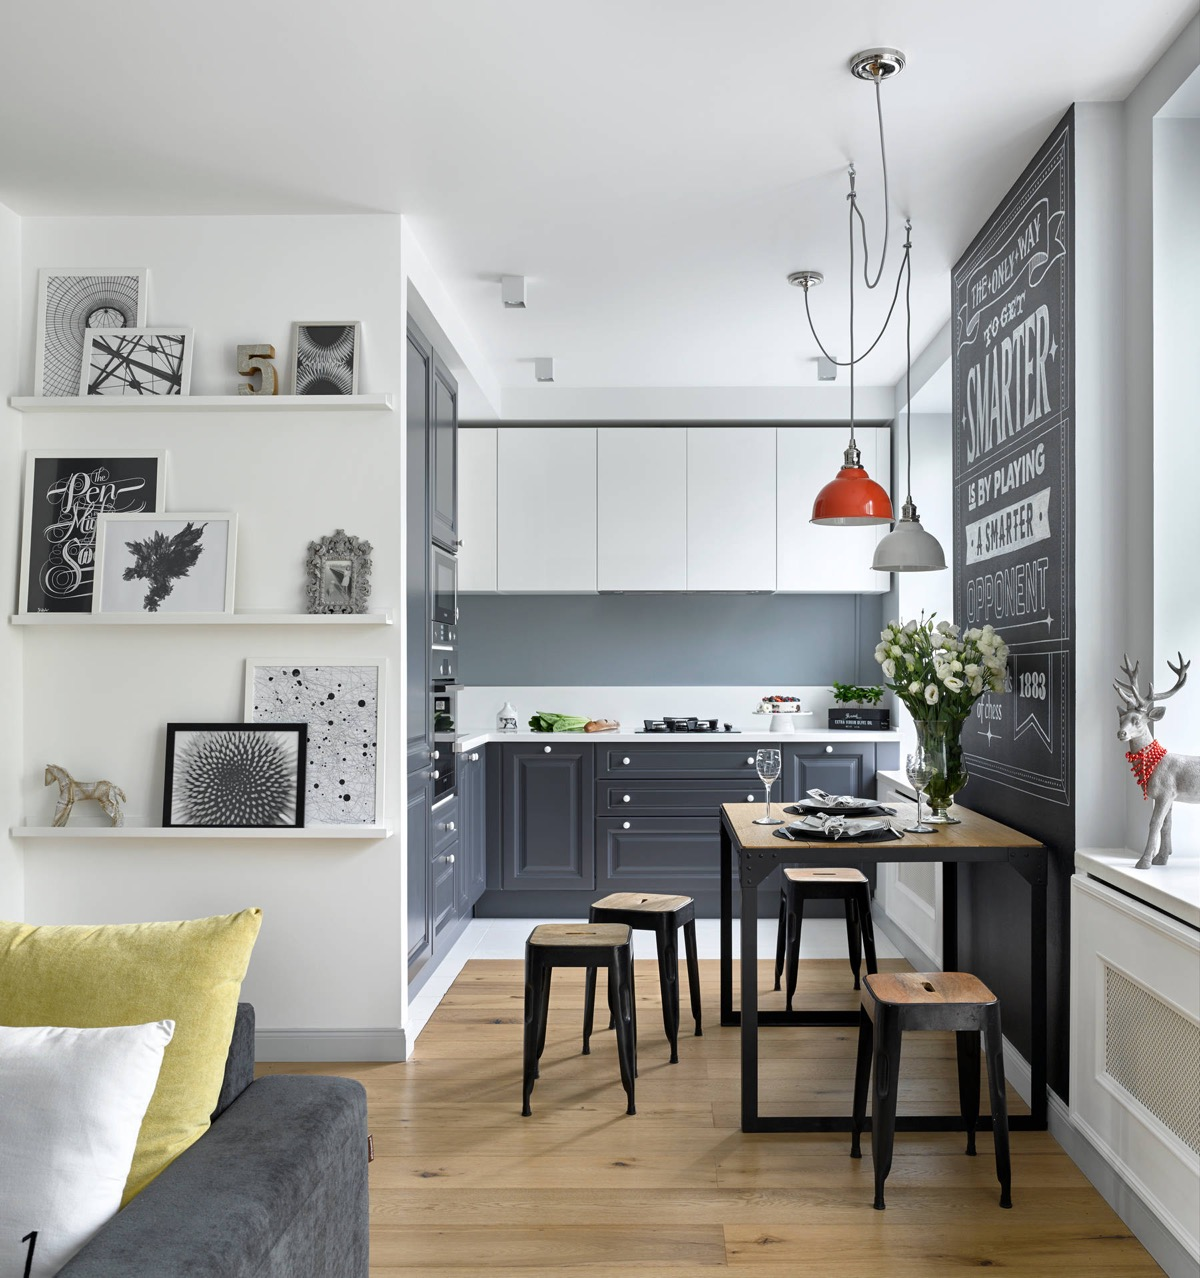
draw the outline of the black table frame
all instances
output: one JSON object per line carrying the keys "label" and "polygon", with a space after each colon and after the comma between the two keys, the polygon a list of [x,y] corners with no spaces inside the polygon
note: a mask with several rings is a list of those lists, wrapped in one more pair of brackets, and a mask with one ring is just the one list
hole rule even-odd
{"label": "black table frame", "polygon": [[[721,1026],[741,1026],[741,1129],[746,1132],[852,1131],[852,1114],[767,1116],[759,1114],[759,1028],[763,1026],[858,1027],[859,1009],[839,1011],[805,1009],[760,1011],[758,1005],[758,888],[776,866],[826,864],[830,857],[828,848],[795,846],[772,836],[772,847],[741,847],[727,812],[722,804],[720,858],[720,962]],[[1047,849],[1033,848],[922,846],[904,838],[898,842],[838,844],[837,863],[861,867],[865,863],[942,863],[942,970],[957,971],[959,931],[958,906],[958,863],[1006,863],[1030,885],[1031,1113],[1009,1115],[1009,1130],[1047,1130],[1048,1122],[1046,1075],[1047,1041]],[[741,893],[741,1012],[733,1009],[733,879],[735,847]],[[897,1115],[896,1130],[962,1130],[960,1115]],[[991,1130],[991,1117],[980,1115],[978,1130]]]}

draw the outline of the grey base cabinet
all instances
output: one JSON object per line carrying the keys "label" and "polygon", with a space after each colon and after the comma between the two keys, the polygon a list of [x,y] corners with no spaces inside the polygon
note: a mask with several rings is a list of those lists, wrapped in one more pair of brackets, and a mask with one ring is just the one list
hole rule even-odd
{"label": "grey base cabinet", "polygon": [[503,889],[569,890],[595,888],[594,845],[594,748],[589,744],[571,745],[556,743],[545,745],[503,745],[501,758],[502,850],[501,885]]}
{"label": "grey base cabinet", "polygon": [[[491,829],[500,824],[500,845],[489,858],[487,890],[475,906],[478,915],[515,917],[584,916],[591,899],[617,890],[679,893],[695,897],[700,915],[714,917],[719,907],[720,804],[764,801],[754,764],[756,744],[552,743],[544,746],[530,743],[500,744],[495,799],[485,815]],[[875,743],[837,742],[783,744],[783,786],[775,788],[775,801],[794,802],[810,788],[874,797],[876,761]],[[760,890],[760,911],[767,917],[777,911],[778,872]],[[840,903],[813,903],[812,914],[835,913]],[[830,864],[840,863],[832,847]]]}
{"label": "grey base cabinet", "polygon": [[458,755],[456,770],[460,818],[460,847],[462,863],[459,911],[468,916],[487,887],[487,850],[490,834],[488,817],[486,764],[485,751],[480,749]]}

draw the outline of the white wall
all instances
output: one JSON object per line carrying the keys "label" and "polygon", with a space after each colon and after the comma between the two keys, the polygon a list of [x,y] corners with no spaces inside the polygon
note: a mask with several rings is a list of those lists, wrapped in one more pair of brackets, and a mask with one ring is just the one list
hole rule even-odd
{"label": "white wall", "polygon": [[1125,547],[1136,536],[1123,495],[1125,434],[1124,283],[1121,268],[1124,240],[1123,175],[1125,159],[1121,104],[1077,104],[1075,110],[1075,572],[1075,803],[1077,844],[1082,847],[1111,845],[1114,831],[1121,828],[1132,783],[1116,736],[1115,694],[1110,685],[1119,672],[1125,632],[1125,595],[1119,583]]}
{"label": "white wall", "polygon": [[[1195,407],[1200,401],[1200,119],[1159,119],[1154,122],[1153,230],[1154,234],[1154,681],[1161,688],[1174,682],[1166,663],[1180,650],[1195,663],[1188,686],[1171,701],[1159,734],[1173,751],[1200,754],[1200,598],[1197,550],[1200,545],[1200,503],[1196,497],[1196,478],[1200,473],[1200,435]],[[1200,853],[1200,806],[1179,805],[1173,815],[1173,845],[1176,852]]]}
{"label": "white wall", "polygon": [[[383,628],[185,627],[29,630],[25,640],[25,718],[21,764],[23,819],[47,825],[52,796],[41,788],[41,766],[56,760],[81,777],[107,776],[126,788],[132,820],[155,822],[160,813],[165,722],[241,720],[243,663],[246,656],[353,662],[356,657],[389,657],[392,694],[387,709],[387,816],[397,836],[377,843],[260,841],[32,841],[26,844],[25,918],[62,923],[189,917],[259,905],[265,920],[245,987],[263,1030],[366,1030],[384,1057],[398,1050],[404,995],[403,739],[401,709],[403,625]],[[37,267],[143,265],[150,267],[149,320],[194,325],[193,393],[231,393],[237,381],[233,348],[240,342],[273,341],[285,367],[292,319],[361,319],[365,338],[360,389],[396,392],[400,406],[405,342],[400,218],[393,216],[335,217],[31,218],[23,223],[22,389],[31,389]],[[26,415],[18,420],[25,448],[167,448],[167,508],[230,509],[240,513],[236,601],[240,609],[303,611],[304,553],[308,541],[341,526],[374,544],[373,605],[403,611],[403,413],[175,413]]]}
{"label": "white wall", "polygon": [[23,853],[21,847],[8,837],[8,827],[20,821],[20,778],[23,767],[20,729],[22,710],[22,644],[20,631],[8,625],[3,615],[16,606],[20,537],[21,438],[19,416],[7,407],[7,396],[18,389],[18,348],[21,302],[20,220],[8,209],[0,205],[0,396],[0,535],[0,663],[0,879],[0,919],[22,919],[24,908]]}

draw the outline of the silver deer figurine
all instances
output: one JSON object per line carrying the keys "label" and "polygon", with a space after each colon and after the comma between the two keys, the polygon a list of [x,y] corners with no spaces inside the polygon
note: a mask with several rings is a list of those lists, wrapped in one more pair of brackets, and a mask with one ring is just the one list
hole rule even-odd
{"label": "silver deer figurine", "polygon": [[1165,709],[1156,703],[1164,701],[1181,689],[1186,682],[1190,662],[1185,662],[1180,652],[1178,665],[1166,663],[1176,678],[1175,685],[1167,691],[1156,693],[1151,682],[1144,696],[1138,686],[1139,662],[1130,667],[1128,655],[1124,656],[1123,669],[1127,682],[1114,681],[1114,687],[1127,708],[1118,707],[1119,723],[1117,739],[1128,744],[1126,756],[1145,799],[1152,801],[1153,807],[1145,849],[1134,868],[1147,869],[1151,865],[1165,865],[1171,854],[1172,807],[1174,802],[1200,803],[1200,756],[1170,754],[1154,737],[1155,724],[1165,715]]}
{"label": "silver deer figurine", "polygon": [[112,826],[119,827],[124,825],[124,815],[122,806],[126,800],[124,791],[110,781],[78,782],[63,768],[57,765],[46,765],[43,783],[47,786],[57,782],[59,787],[59,793],[52,825],[57,828],[66,826],[75,802],[79,800],[96,800],[110,819]]}

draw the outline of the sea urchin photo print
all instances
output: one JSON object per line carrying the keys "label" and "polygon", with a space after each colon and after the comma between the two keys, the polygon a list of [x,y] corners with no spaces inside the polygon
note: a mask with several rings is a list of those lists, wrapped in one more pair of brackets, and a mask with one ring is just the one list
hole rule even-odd
{"label": "sea urchin photo print", "polygon": [[361,330],[361,322],[335,322],[313,323],[296,322],[293,326],[293,351],[292,378],[293,392],[298,395],[346,396],[357,394]]}
{"label": "sea urchin photo print", "polygon": [[307,724],[258,725],[232,724],[168,724],[163,809],[163,827],[204,826],[239,828],[304,827],[304,793],[307,747]]}

